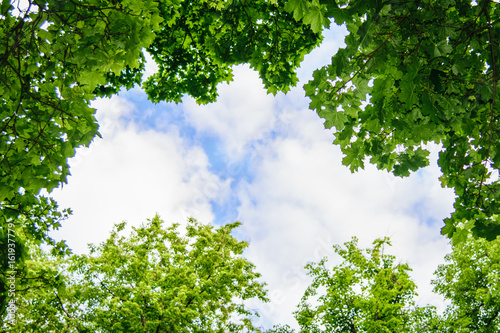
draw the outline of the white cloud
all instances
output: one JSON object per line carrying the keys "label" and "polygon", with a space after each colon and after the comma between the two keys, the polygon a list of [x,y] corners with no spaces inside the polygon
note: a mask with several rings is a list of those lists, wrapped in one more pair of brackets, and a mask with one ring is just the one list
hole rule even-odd
{"label": "white cloud", "polygon": [[102,140],[96,140],[89,149],[82,149],[70,163],[72,176],[62,190],[56,190],[53,194],[61,207],[71,207],[75,213],[66,223],[58,235],[68,240],[68,244],[77,252],[85,251],[87,243],[98,243],[106,239],[113,224],[125,220],[129,221],[132,225],[137,225],[154,216],[157,211],[167,223],[174,222],[184,223],[189,215],[209,224],[214,218],[209,201],[213,199],[223,200],[228,193],[229,183],[222,181],[208,170],[209,165],[207,155],[200,147],[186,145],[173,127],[170,132],[138,131],[133,124],[126,125],[119,117],[134,109],[133,105],[118,96],[108,100],[101,100],[94,106],[98,108],[98,117],[101,124]]}
{"label": "white cloud", "polygon": [[234,74],[235,80],[230,85],[222,84],[218,87],[220,97],[218,102],[201,106],[196,104],[193,99],[186,98],[183,107],[185,113],[186,121],[201,134],[218,137],[222,142],[222,149],[232,161],[239,159],[247,152],[248,146],[253,140],[258,140],[268,132],[273,125],[274,119],[273,107],[275,102],[272,95],[266,94],[258,74],[247,66],[239,66],[234,68]]}
{"label": "white cloud", "polygon": [[219,96],[218,102],[207,105],[200,106],[191,98],[185,98],[183,106],[185,113],[186,121],[201,134],[210,135],[220,138],[222,142],[221,148],[231,161],[241,159],[258,142],[267,141],[272,130],[283,120],[277,118],[279,113],[277,109],[282,108],[285,115],[287,111],[286,107],[299,103],[303,105],[308,103],[304,98],[304,92],[301,85],[311,78],[313,70],[320,66],[330,63],[332,53],[339,47],[343,45],[343,37],[346,28],[335,26],[330,30],[325,32],[326,37],[321,47],[314,49],[310,54],[306,55],[301,67],[298,71],[298,75],[301,82],[286,97],[280,93],[275,97],[266,93],[258,73],[246,65],[234,67],[234,81],[229,84],[220,84],[218,88]]}
{"label": "white cloud", "polygon": [[143,74],[143,78],[141,79],[145,80],[151,76],[152,75],[157,73],[159,68],[158,66],[151,55],[147,52],[144,52],[145,58],[146,59],[145,70]]}

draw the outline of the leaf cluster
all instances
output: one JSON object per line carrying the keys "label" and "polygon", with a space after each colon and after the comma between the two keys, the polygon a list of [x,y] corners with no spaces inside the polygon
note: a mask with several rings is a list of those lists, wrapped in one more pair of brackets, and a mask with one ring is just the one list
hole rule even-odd
{"label": "leaf cluster", "polygon": [[112,73],[119,75],[124,67],[139,68],[138,59],[141,53],[141,44],[151,42],[154,35],[150,28],[150,23],[159,20],[154,2],[149,2],[140,7],[133,1],[123,1],[119,4],[107,1],[29,1],[25,9],[13,16],[13,6],[7,1],[2,1],[2,18],[0,22],[0,112],[0,222],[2,230],[7,230],[7,223],[26,224],[26,231],[38,239],[49,237],[37,235],[44,229],[44,225],[55,224],[34,222],[31,216],[35,215],[40,220],[52,220],[51,212],[55,212],[54,205],[48,199],[38,196],[41,190],[50,191],[66,181],[69,174],[68,158],[74,155],[76,147],[89,144],[98,133],[98,127],[94,114],[95,110],[89,107],[89,102],[96,97],[95,90],[106,81],[106,76]]}
{"label": "leaf cluster", "polygon": [[499,239],[488,241],[480,239],[474,241],[470,239],[455,246],[454,251],[445,257],[448,264],[439,266],[435,274],[436,278],[433,282],[435,291],[451,301],[451,305],[446,309],[445,314],[447,320],[448,332],[492,332],[500,330],[500,243]]}
{"label": "leaf cluster", "polygon": [[429,164],[428,144],[433,143],[443,146],[438,162],[443,174],[441,180],[443,186],[454,188],[456,194],[455,211],[447,221],[442,233],[457,241],[463,241],[468,233],[491,239],[500,233],[498,194],[500,185],[492,173],[498,172],[500,160],[497,153],[500,148],[498,70],[500,63],[500,3],[489,0],[475,2],[466,0],[426,1],[417,0],[405,1],[382,0],[372,1],[339,1],[335,5],[320,1],[293,0],[289,2],[287,8],[294,13],[295,18],[319,17],[312,24],[315,31],[327,25],[322,17],[331,18],[339,24],[345,24],[349,32],[345,39],[346,47],[342,48],[333,56],[331,64],[315,71],[312,80],[304,86],[307,96],[311,99],[310,108],[316,111],[325,121],[325,128],[335,128],[335,144],[339,145],[345,155],[342,162],[353,171],[363,168],[366,160],[399,176],[406,176]]}
{"label": "leaf cluster", "polygon": [[[408,273],[411,270],[407,264],[394,264],[395,257],[384,253],[384,246],[390,245],[389,239],[378,239],[373,244],[373,248],[364,251],[358,248],[356,237],[352,241],[345,243],[345,249],[339,246],[334,246],[335,252],[342,257],[343,262],[332,269],[327,268],[325,259],[319,262],[307,265],[308,274],[314,278],[313,282],[307,289],[295,314],[297,320],[303,332],[404,332],[408,329],[410,320],[410,307],[413,303],[416,287]],[[317,298],[318,289],[327,291]]]}
{"label": "leaf cluster", "polygon": [[232,66],[247,63],[258,72],[268,92],[275,94],[279,91],[285,92],[298,81],[295,71],[305,55],[318,45],[322,37],[310,29],[309,25],[295,21],[282,5],[274,1],[257,0],[253,1],[174,1],[172,5],[160,5],[161,15],[164,19],[154,41],[148,48],[148,52],[152,55],[159,67],[158,72],[148,79],[144,85],[146,93],[153,102],[168,101],[180,102],[184,94],[194,97],[198,103],[207,103],[215,101],[217,94],[217,84],[232,81]]}
{"label": "leaf cluster", "polygon": [[[241,256],[247,245],[231,235],[232,230],[240,225],[236,222],[217,228],[202,224],[193,219],[189,220],[184,237],[180,233],[178,223],[165,228],[163,221],[157,216],[140,227],[134,227],[128,236],[122,236],[126,223],[117,224],[107,241],[92,247],[89,255],[74,255],[66,259],[56,259],[60,284],[51,282],[44,288],[21,294],[17,315],[19,326],[10,328],[12,332],[36,332],[42,331],[75,332],[238,332],[245,330],[255,330],[250,320],[253,313],[244,306],[243,301],[254,297],[267,302],[265,285],[257,281],[261,274],[254,272],[254,265]],[[37,262],[53,265],[54,261],[41,257]]]}
{"label": "leaf cluster", "polygon": [[[497,332],[500,328],[500,293],[498,284],[500,271],[500,238],[490,241],[470,237],[453,247],[453,252],[446,256],[446,264],[440,265],[434,274],[436,279],[432,281],[436,293],[444,297],[447,305],[442,315],[432,306],[415,306],[416,286],[409,276],[411,270],[407,264],[395,264],[395,257],[383,253],[384,247],[390,244],[388,239],[376,239],[372,248],[363,250],[358,247],[356,238],[346,243],[344,247],[334,246],[335,252],[342,257],[342,263],[332,268],[326,267],[326,259],[306,266],[313,281],[304,294],[295,314],[301,332],[349,332],[440,333]],[[267,333],[291,333],[296,332],[287,325],[277,325]]]}

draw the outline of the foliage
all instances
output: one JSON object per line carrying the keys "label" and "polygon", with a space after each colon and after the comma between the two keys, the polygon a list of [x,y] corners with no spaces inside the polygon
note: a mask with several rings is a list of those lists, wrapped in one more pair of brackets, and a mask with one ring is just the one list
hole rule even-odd
{"label": "foliage", "polygon": [[[394,257],[383,253],[384,246],[390,244],[387,239],[379,239],[374,242],[373,248],[363,251],[359,249],[355,238],[350,242],[345,243],[345,249],[335,245],[334,250],[344,261],[331,269],[326,268],[326,260],[306,266],[314,280],[305,293],[294,315],[302,332],[374,332],[443,333],[498,332],[500,328],[500,238],[490,241],[468,237],[467,240],[454,246],[452,252],[445,257],[447,263],[439,266],[435,272],[434,291],[444,297],[447,306],[442,314],[438,314],[434,306],[414,306],[415,286],[408,274],[410,268],[405,264],[394,265]],[[291,333],[296,332],[287,325],[277,325],[267,333]]]}
{"label": "foliage", "polygon": [[[140,227],[133,228],[129,237],[122,236],[121,232],[125,229],[125,223],[117,224],[107,241],[98,246],[91,246],[91,255],[74,255],[67,259],[49,260],[40,256],[37,262],[48,266],[43,270],[52,272],[59,279],[48,279],[51,286],[24,292],[18,303],[17,326],[9,327],[12,332],[181,332],[237,332],[247,329],[254,330],[249,318],[254,314],[243,306],[242,300],[256,297],[263,301],[267,301],[264,285],[256,280],[261,276],[254,271],[254,265],[240,256],[248,244],[239,241],[231,235],[232,230],[238,226],[238,222],[215,228],[190,219],[184,236],[180,236],[178,223],[165,228],[161,219],[157,216]],[[57,263],[56,274],[49,268]]]}
{"label": "foliage", "polygon": [[[35,277],[31,272],[29,256],[30,247],[37,247],[42,244],[50,246],[52,255],[58,256],[71,253],[64,240],[57,242],[52,238],[48,236],[48,231],[52,229],[58,229],[61,225],[61,221],[65,219],[71,212],[70,210],[59,211],[55,201],[44,197],[38,197],[35,205],[25,207],[25,212],[20,216],[15,219],[8,220],[6,224],[6,228],[0,228],[0,316],[6,311],[7,302],[12,298],[8,295],[12,293],[9,283],[9,279],[15,278],[16,288],[26,288],[30,279],[35,279]],[[8,216],[9,212],[8,209],[3,213]]]}
{"label": "foliage", "polygon": [[288,325],[275,325],[274,327],[266,331],[266,333],[289,333],[296,332]]}
{"label": "foliage", "polygon": [[489,242],[482,239],[475,240],[470,238],[468,240],[456,246],[451,254],[446,256],[447,264],[439,266],[435,274],[436,278],[433,282],[436,292],[442,295],[452,303],[446,309],[445,315],[448,325],[446,332],[498,332],[500,328],[500,239]]}
{"label": "foliage", "polygon": [[[126,227],[125,223],[117,224],[108,240],[97,246],[91,246],[91,255],[74,255],[67,259],[48,256],[36,247],[30,249],[28,271],[20,280],[17,323],[13,326],[2,316],[2,328],[14,332],[143,332],[147,331],[170,332],[218,332],[259,331],[249,322],[252,314],[240,301],[254,297],[267,301],[266,292],[253,265],[241,256],[246,244],[235,239],[230,233],[239,223],[228,224],[218,229],[190,220],[184,237],[180,235],[177,223],[166,229],[157,216],[146,224],[133,230],[129,238],[121,235]],[[422,333],[497,332],[500,328],[500,297],[498,285],[500,268],[500,239],[491,242],[470,237],[465,241],[453,247],[453,252],[446,256],[447,263],[435,270],[434,291],[443,296],[448,305],[443,314],[438,314],[433,306],[416,307],[414,301],[416,287],[408,274],[411,270],[407,264],[396,263],[396,258],[384,253],[385,246],[390,245],[388,238],[375,240],[371,249],[359,250],[356,237],[343,247],[334,246],[335,251],[344,260],[339,265],[328,269],[326,259],[306,266],[313,281],[306,291],[294,315],[302,332],[395,332]],[[277,325],[267,333],[289,333],[295,332],[289,325]]]}
{"label": "foliage", "polygon": [[[40,323],[54,321],[53,317],[58,317],[58,304],[51,299],[49,290],[59,290],[63,284],[63,277],[59,271],[61,268],[59,265],[60,256],[56,256],[57,260],[47,260],[47,255],[40,250],[40,247],[35,246],[23,247],[23,266],[20,268],[10,269],[8,272],[16,271],[14,285],[15,289],[11,289],[11,285],[8,286],[8,292],[15,296],[9,295],[9,304],[8,308],[3,308],[0,312],[0,326],[3,332],[9,332],[17,327],[19,332],[25,328],[28,332],[34,322]],[[34,312],[23,318],[23,322],[18,321],[18,308],[24,295],[30,296],[30,307],[40,309],[39,313]],[[38,330],[33,331],[61,332],[65,332],[64,327],[60,325],[40,325]],[[2,277],[3,281],[10,277],[2,272]],[[14,311],[9,314],[9,310]]]}
{"label": "foliage", "polygon": [[[307,289],[295,314],[298,323],[302,332],[404,332],[408,330],[410,317],[410,307],[413,303],[416,286],[407,273],[411,270],[407,264],[394,264],[395,257],[384,253],[384,247],[391,244],[387,238],[374,241],[372,249],[362,250],[357,247],[357,240],[355,237],[352,241],[345,243],[345,250],[339,246],[334,246],[335,252],[342,257],[343,262],[332,269],[326,268],[326,258],[319,262],[307,265],[308,272],[314,279],[311,285]],[[325,293],[318,297],[318,289],[326,289]]]}
{"label": "foliage", "polygon": [[304,55],[310,52],[320,42],[320,36],[312,31],[307,24],[293,20],[292,15],[285,11],[282,5],[275,1],[258,0],[230,1],[219,0],[209,1],[175,1],[171,4],[160,6],[160,11],[163,21],[154,41],[148,49],[159,67],[158,73],[149,78],[145,84],[145,89],[151,100],[157,102],[165,100],[179,102],[185,92],[201,103],[213,102],[217,96],[216,87],[218,83],[232,80],[231,65],[247,63],[258,72],[268,92],[287,91],[298,82],[295,70],[303,59]]}
{"label": "foliage", "polygon": [[141,69],[141,49],[154,39],[153,29],[161,20],[157,12],[157,5],[149,0],[140,6],[134,1],[109,2],[103,1],[29,1],[24,3],[27,7],[23,8],[21,3],[17,3],[18,12],[14,15],[14,6],[4,0],[1,7],[0,34],[0,118],[3,122],[0,126],[0,226],[3,233],[11,229],[8,225],[15,224],[16,235],[23,234],[43,243],[52,243],[47,232],[60,226],[60,220],[68,211],[59,212],[54,201],[39,195],[41,190],[50,191],[65,181],[69,173],[67,158],[74,156],[76,147],[89,144],[98,133],[98,126],[94,117],[94,109],[89,107],[89,102],[96,97],[95,88],[107,82],[109,77],[118,75],[127,68]]}
{"label": "foliage", "polygon": [[494,175],[500,167],[500,129],[499,124],[500,112],[498,83],[500,59],[500,3],[492,0],[471,1],[465,0],[358,1],[290,0],[286,7],[295,17],[309,23],[314,31],[319,32],[332,19],[338,24],[345,24],[349,32],[345,39],[346,47],[339,49],[332,59],[332,63],[314,72],[313,79],[304,87],[307,95],[311,100],[310,107],[323,118],[325,127],[336,129],[334,143],[340,146],[345,155],[342,162],[353,171],[363,168],[366,158],[372,163],[399,176],[405,176],[429,164],[427,143],[435,143],[442,146],[438,162],[443,174],[440,179],[443,186],[454,188],[456,193],[455,212],[446,220],[442,233],[457,242],[465,240],[467,233],[493,240],[500,232],[499,207],[500,183]]}

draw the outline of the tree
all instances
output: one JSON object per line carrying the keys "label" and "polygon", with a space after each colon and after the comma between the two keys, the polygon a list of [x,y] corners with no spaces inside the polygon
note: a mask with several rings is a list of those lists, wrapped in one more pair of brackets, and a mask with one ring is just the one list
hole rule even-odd
{"label": "tree", "polygon": [[[295,313],[295,317],[303,332],[408,332],[410,325],[410,306],[412,306],[416,288],[408,273],[410,269],[407,264],[394,264],[395,257],[384,253],[384,247],[391,244],[387,238],[374,240],[372,249],[362,250],[358,248],[356,237],[352,241],[345,243],[345,250],[339,246],[334,246],[335,252],[342,257],[343,262],[332,269],[327,268],[326,259],[307,265],[308,274],[314,278],[312,283],[307,289]],[[325,293],[317,297],[318,290],[326,289]]]}
{"label": "tree", "polygon": [[309,23],[316,33],[329,26],[331,18],[338,24],[345,24],[349,32],[345,39],[346,47],[341,49],[333,56],[331,64],[315,71],[312,80],[303,87],[311,100],[310,107],[324,119],[325,128],[335,128],[335,144],[339,145],[344,153],[343,164],[350,167],[353,172],[364,166],[365,160],[398,176],[405,176],[429,164],[427,144],[434,143],[442,146],[438,162],[443,174],[440,179],[443,186],[454,188],[456,196],[455,210],[441,231],[456,242],[464,241],[469,233],[491,240],[500,234],[499,196],[500,184],[496,176],[500,166],[500,112],[498,83],[500,64],[500,2],[491,0],[472,1],[468,0],[419,0],[403,1],[395,0],[359,1],[289,0],[286,9],[293,13],[295,19]]}
{"label": "tree", "polygon": [[[436,278],[432,281],[434,292],[443,296],[447,306],[442,314],[438,314],[434,306],[415,306],[414,300],[416,287],[408,274],[411,270],[407,264],[395,264],[395,257],[383,253],[384,247],[390,244],[388,238],[375,240],[373,248],[364,251],[358,248],[356,238],[345,244],[345,249],[334,245],[335,252],[342,257],[343,262],[331,269],[326,267],[326,259],[307,265],[308,274],[314,277],[312,284],[307,288],[295,314],[301,332],[362,332],[455,333],[478,332],[498,332],[500,328],[500,293],[499,289],[500,259],[500,238],[490,241],[470,236],[465,241],[453,246],[452,252],[445,257],[446,263],[438,267],[434,274]],[[290,326],[277,325],[267,333],[291,333],[296,332]]]}
{"label": "tree", "polygon": [[[0,7],[0,118],[0,226],[4,231],[10,223],[40,231],[39,238],[44,242],[49,242],[48,230],[58,227],[59,220],[46,219],[43,212],[53,210],[40,193],[41,189],[48,192],[66,182],[69,171],[67,159],[73,156],[77,147],[86,146],[99,134],[94,112],[88,103],[98,97],[112,96],[122,88],[128,89],[141,82],[145,63],[144,52],[148,51],[159,65],[159,72],[143,84],[151,100],[158,102],[162,100],[180,102],[184,93],[193,96],[200,103],[215,101],[217,83],[231,80],[231,65],[248,63],[259,72],[266,87],[270,92],[285,91],[297,82],[295,71],[305,54],[318,44],[321,38],[306,25],[296,21],[275,1],[249,1],[109,0],[28,0],[24,8],[22,2],[3,0]],[[33,213],[41,213],[30,219]]]}
{"label": "tree", "polygon": [[[141,8],[132,1],[120,5],[97,1],[85,3],[74,1],[29,1],[24,9],[17,3],[20,13],[13,15],[14,8],[9,1],[2,1],[0,28],[1,43],[0,82],[0,116],[2,120],[0,146],[0,202],[1,206],[0,221],[2,229],[6,230],[8,223],[20,224],[33,210],[38,210],[37,220],[24,220],[29,224],[22,226],[42,231],[41,236],[47,239],[45,215],[43,198],[38,195],[42,189],[49,191],[66,181],[69,170],[67,158],[74,155],[76,146],[87,145],[98,133],[98,126],[94,117],[94,110],[87,105],[97,96],[94,92],[98,86],[112,80],[106,77],[126,76],[126,68],[133,70],[140,68],[141,48],[151,43],[154,36],[151,28],[158,25],[161,20],[157,13],[157,3],[148,2]],[[49,229],[57,226],[53,223],[48,223]]]}
{"label": "tree", "polygon": [[470,238],[468,240],[455,246],[452,253],[446,256],[447,264],[439,266],[435,274],[436,278],[433,282],[436,292],[442,295],[451,302],[444,314],[449,326],[447,332],[496,332],[500,330],[500,291],[499,287],[500,275],[500,238],[489,242],[482,239],[475,240]]}
{"label": "tree", "polygon": [[[253,313],[244,306],[243,301],[254,297],[267,302],[265,285],[257,281],[261,274],[254,272],[254,265],[241,256],[248,244],[238,240],[230,233],[241,224],[237,222],[217,228],[190,219],[184,236],[180,235],[178,223],[165,228],[161,219],[156,216],[144,225],[133,229],[128,237],[121,235],[127,224],[121,223],[116,225],[109,238],[98,246],[91,246],[90,255],[74,255],[65,260],[58,258],[51,260],[40,252],[33,256],[35,263],[30,267],[42,267],[50,286],[26,291],[21,295],[17,312],[17,326],[9,327],[11,332],[186,332],[238,332],[247,329],[254,330],[250,320]],[[10,324],[4,321],[4,329]]]}
{"label": "tree", "polygon": [[[71,253],[64,240],[57,242],[48,235],[48,231],[52,228],[57,228],[61,226],[61,222],[71,213],[70,210],[57,211],[57,204],[54,200],[43,197],[38,198],[38,204],[30,206],[24,214],[16,219],[5,223],[5,228],[0,228],[0,316],[2,316],[10,309],[12,310],[15,306],[15,298],[16,290],[27,288],[31,281],[38,278],[45,280],[47,279],[41,274],[37,275],[29,266],[31,262],[29,258],[30,249],[34,247],[40,247],[42,244],[50,246],[52,254],[58,256]],[[4,212],[7,216],[8,211]]]}
{"label": "tree", "polygon": [[[0,313],[0,324],[1,332],[22,331],[24,326],[27,330],[32,327],[36,328],[33,323],[39,323],[53,321],[52,317],[59,315],[58,308],[54,302],[49,301],[51,295],[51,291],[58,291],[63,285],[63,277],[60,271],[61,268],[59,260],[47,260],[47,254],[43,252],[39,246],[29,246],[30,239],[21,244],[29,244],[23,247],[24,252],[23,265],[22,269],[12,269],[7,271],[7,276],[2,276],[6,284],[7,292],[2,295],[4,303]],[[19,321],[18,315],[23,312],[24,308],[18,308],[25,300],[33,308],[37,308],[40,312],[34,312],[23,318],[23,321]],[[66,332],[64,325],[49,325],[39,325],[39,330],[43,330],[47,328],[46,332]],[[15,271],[15,282],[9,280],[11,271]],[[29,300],[24,299],[23,296],[29,296]],[[62,257],[58,254],[57,258]]]}

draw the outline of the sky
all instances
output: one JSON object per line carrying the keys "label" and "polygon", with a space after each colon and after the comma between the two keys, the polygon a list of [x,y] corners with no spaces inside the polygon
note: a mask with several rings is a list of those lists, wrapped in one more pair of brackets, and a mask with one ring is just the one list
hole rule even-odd
{"label": "sky", "polygon": [[[70,161],[71,173],[67,184],[51,193],[61,208],[70,207],[74,213],[53,236],[65,240],[75,253],[86,253],[88,243],[98,244],[106,239],[115,223],[126,221],[131,225],[138,226],[157,213],[168,223],[185,223],[190,216],[204,223],[219,225],[235,221],[243,222],[234,235],[250,244],[244,256],[254,263],[269,291],[270,303],[249,302],[248,306],[259,311],[261,317],[254,320],[257,326],[268,328],[275,324],[287,324],[297,328],[293,313],[311,279],[305,274],[304,265],[327,256],[331,265],[340,263],[331,245],[344,243],[358,236],[360,246],[366,248],[378,237],[391,237],[393,246],[386,250],[414,269],[411,274],[419,288],[418,305],[431,304],[443,309],[443,300],[432,293],[431,279],[433,273],[450,249],[447,238],[440,235],[442,220],[450,215],[454,198],[453,190],[442,188],[438,180],[440,173],[436,160],[439,147],[431,146],[431,165],[404,179],[397,178],[368,164],[364,170],[353,174],[341,163],[342,155],[339,148],[333,145],[333,131],[324,129],[323,122],[316,113],[310,110],[302,87],[312,76],[313,70],[329,63],[332,55],[343,45],[345,29],[334,26],[326,35],[323,44],[306,57],[298,73],[301,83],[288,94],[267,95],[257,74],[247,66],[236,66],[233,83],[219,85],[219,100],[215,103],[199,107],[192,98],[185,97],[182,104],[163,103],[152,104],[140,88],[135,88],[108,99],[95,100],[91,105],[96,108],[102,139],[95,139],[89,148],[80,148]],[[154,64],[148,63],[148,74],[154,72]]]}

